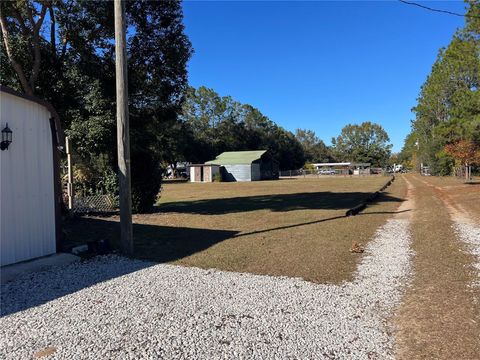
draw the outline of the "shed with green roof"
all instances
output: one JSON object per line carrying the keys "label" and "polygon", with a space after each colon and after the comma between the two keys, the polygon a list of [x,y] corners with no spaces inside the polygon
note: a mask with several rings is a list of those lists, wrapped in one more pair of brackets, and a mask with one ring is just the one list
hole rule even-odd
{"label": "shed with green roof", "polygon": [[278,167],[278,162],[274,159],[273,159],[268,150],[258,150],[254,151],[241,151],[223,152],[214,159],[205,163],[207,165],[219,165],[223,180],[228,181],[252,181],[272,179],[278,179],[279,172]]}

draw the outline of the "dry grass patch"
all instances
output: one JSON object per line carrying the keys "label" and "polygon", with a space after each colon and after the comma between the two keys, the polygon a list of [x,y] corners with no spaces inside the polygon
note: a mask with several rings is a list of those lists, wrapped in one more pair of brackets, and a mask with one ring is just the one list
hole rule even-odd
{"label": "dry grass patch", "polygon": [[[405,183],[400,177],[376,203],[356,217],[344,217],[345,211],[365,199],[389,179],[384,177],[349,178],[301,179],[244,183],[182,183],[165,185],[156,214],[134,215],[135,256],[140,258],[183,265],[250,273],[298,277],[317,282],[337,283],[350,279],[361,255],[349,252],[353,242],[366,244],[377,228],[385,222],[397,208],[405,193]],[[83,218],[69,225],[70,235],[76,237],[81,233],[88,238],[109,238],[115,242],[118,217],[105,218]]]}
{"label": "dry grass patch", "polygon": [[478,223],[480,223],[480,181],[475,183],[466,183],[461,179],[453,177],[430,177],[425,177],[421,179],[429,184],[433,185],[444,194],[453,201],[453,204],[459,206],[459,210],[467,213]]}

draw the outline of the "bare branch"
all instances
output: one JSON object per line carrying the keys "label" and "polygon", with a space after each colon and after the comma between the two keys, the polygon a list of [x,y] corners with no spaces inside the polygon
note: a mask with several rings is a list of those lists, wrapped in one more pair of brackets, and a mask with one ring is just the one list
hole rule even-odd
{"label": "bare branch", "polygon": [[[69,35],[69,22],[67,22],[64,24],[65,30],[65,34],[62,40],[61,40],[63,45],[60,57],[60,61],[63,62],[64,57],[65,57],[69,39],[68,37]],[[73,4],[73,2],[70,2],[68,6],[67,13],[71,13]]]}
{"label": "bare branch", "polygon": [[33,33],[34,55],[34,61],[32,70],[30,78],[30,85],[33,90],[35,87],[35,83],[38,77],[41,62],[40,43],[40,38],[39,34],[41,26],[45,17],[47,9],[47,4],[43,2],[42,7],[37,23],[34,22],[31,10],[28,6],[30,15],[33,27]]}
{"label": "bare branch", "polygon": [[42,25],[45,18],[46,12],[49,6],[48,7],[49,2],[45,2],[42,4],[42,8],[39,17],[38,21],[35,23],[31,23],[34,24],[34,32],[36,32],[38,33]]}
{"label": "bare branch", "polygon": [[26,94],[30,95],[34,95],[32,87],[29,85],[21,66],[15,59],[10,46],[8,29],[6,20],[3,13],[0,12],[0,24],[7,55],[13,67]]}
{"label": "bare branch", "polygon": [[[21,14],[16,6],[13,6],[12,8],[14,16],[17,20],[19,23],[22,30],[22,32],[23,36],[27,39],[31,37],[32,35],[30,30],[26,25],[24,20]],[[32,42],[28,40],[29,49],[30,47],[29,57],[33,64],[33,49]]]}
{"label": "bare branch", "polygon": [[25,24],[24,20],[17,7],[13,5],[12,9],[15,17],[19,23],[22,30],[23,35],[27,37],[30,36],[30,31],[28,28]]}
{"label": "bare branch", "polygon": [[55,16],[52,3],[50,3],[49,6],[50,26],[50,37],[52,53],[56,55],[56,42],[55,23]]}

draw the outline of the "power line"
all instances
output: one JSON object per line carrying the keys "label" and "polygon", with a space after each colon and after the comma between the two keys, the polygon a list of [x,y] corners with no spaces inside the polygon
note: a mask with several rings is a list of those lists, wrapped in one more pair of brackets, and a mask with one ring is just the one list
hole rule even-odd
{"label": "power line", "polygon": [[404,0],[397,0],[403,3],[409,5],[416,6],[430,11],[448,14],[451,15],[461,17],[475,18],[480,19],[480,16],[465,14],[458,13],[449,11],[448,10],[438,9],[433,8],[417,3]]}

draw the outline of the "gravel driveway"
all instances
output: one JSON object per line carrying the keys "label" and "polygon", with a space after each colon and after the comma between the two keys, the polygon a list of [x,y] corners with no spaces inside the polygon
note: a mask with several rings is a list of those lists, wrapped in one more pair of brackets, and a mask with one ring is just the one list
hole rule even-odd
{"label": "gravel driveway", "polygon": [[353,281],[339,286],[316,284],[297,279],[254,275],[148,263],[115,256],[107,256],[30,276],[2,286],[1,298],[3,315],[0,319],[0,357],[10,359],[27,359],[43,349],[53,354],[47,358],[69,359],[146,358],[184,359],[257,358],[267,359],[308,358],[388,359],[392,357],[392,337],[386,321],[398,303],[410,271],[409,222],[405,219],[392,219],[377,231],[376,237],[368,246]]}

